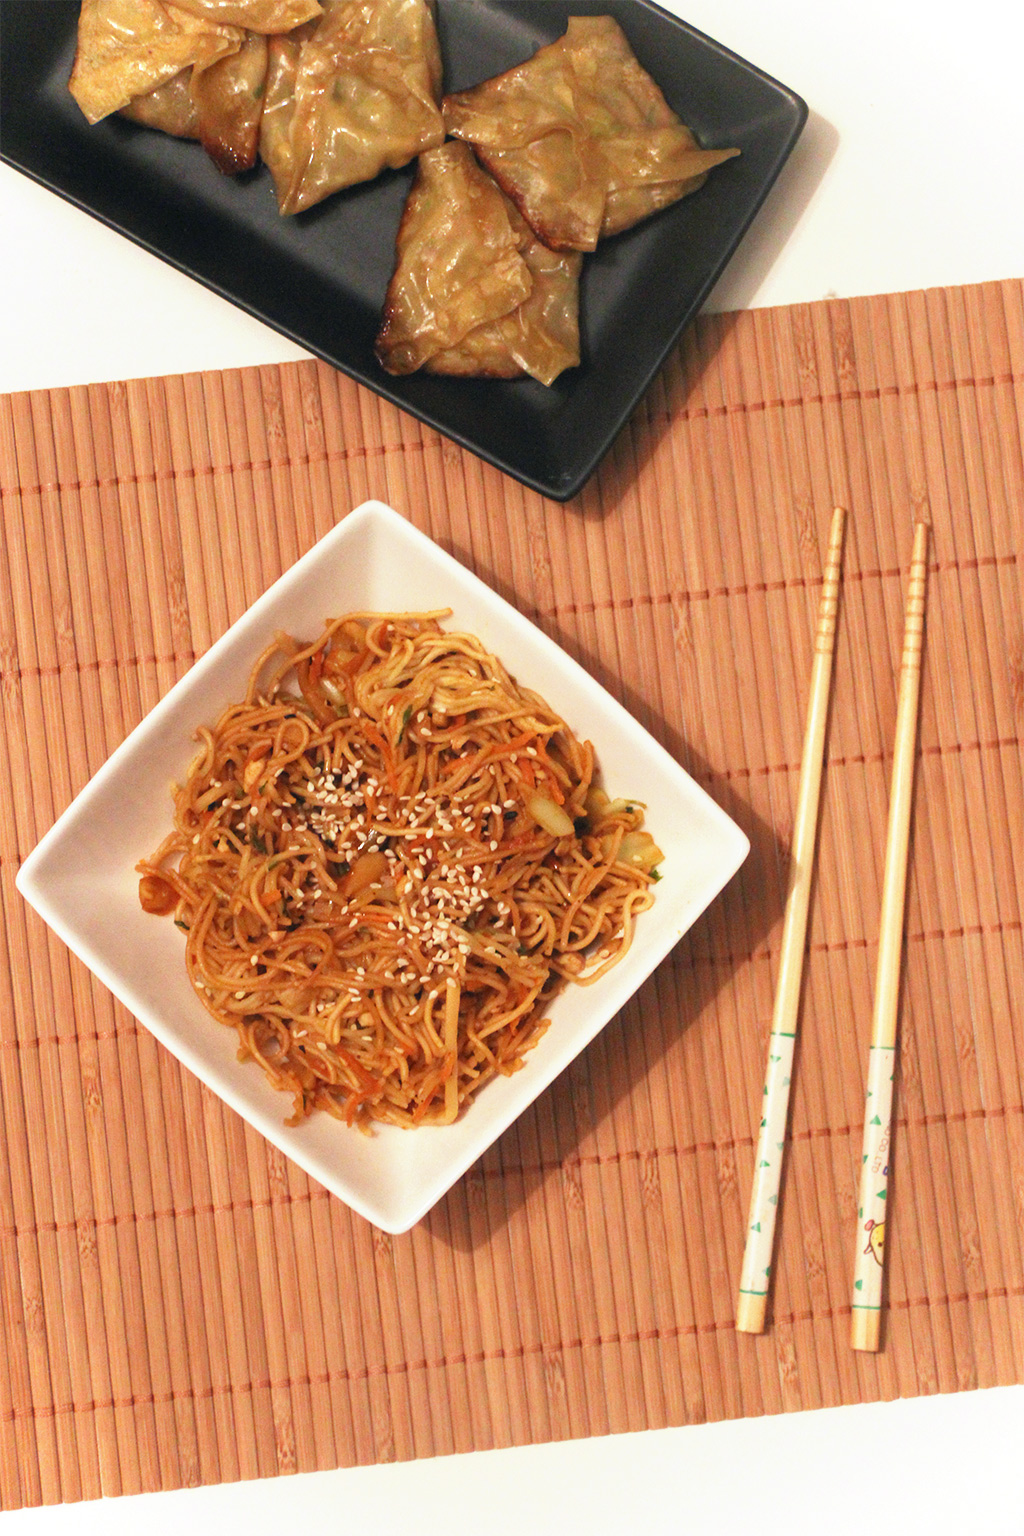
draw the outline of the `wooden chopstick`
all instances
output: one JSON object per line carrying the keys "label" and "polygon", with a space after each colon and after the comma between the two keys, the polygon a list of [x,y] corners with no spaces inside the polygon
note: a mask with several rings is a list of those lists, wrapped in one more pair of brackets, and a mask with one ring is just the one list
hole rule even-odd
{"label": "wooden chopstick", "polygon": [[738,1331],[760,1333],[764,1330],[797,1028],[809,903],[814,861],[828,708],[830,695],[845,520],[845,510],[837,507],[833,513],[819,609],[791,854],[789,880],[754,1171],[754,1175],[735,1326]]}
{"label": "wooden chopstick", "polygon": [[852,1299],[851,1348],[876,1352],[880,1339],[893,1090],[896,1063],[897,1023],[909,840],[917,741],[927,570],[928,524],[921,522],[916,525],[907,593],[880,918],[879,944],[868,1071]]}

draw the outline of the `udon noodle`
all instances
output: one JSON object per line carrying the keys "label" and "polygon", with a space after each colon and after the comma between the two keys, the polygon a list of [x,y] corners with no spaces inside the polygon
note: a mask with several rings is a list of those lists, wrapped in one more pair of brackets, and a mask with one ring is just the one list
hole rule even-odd
{"label": "udon noodle", "polygon": [[151,858],[140,863],[140,899],[145,910],[170,915],[186,933],[186,964],[193,987],[213,1017],[239,1032],[239,1057],[259,1062],[273,1085],[294,1095],[293,1125],[320,1108],[350,1123],[446,1124],[489,1077],[516,1071],[547,1026],[546,1008],[561,984],[597,981],[628,949],[637,915],[651,905],[660,852],[642,826],[642,807],[608,797],[596,786],[594,752],[535,694],[521,687],[473,635],[445,632],[436,614],[345,615],[307,646],[279,634],[253,668],[246,696],[196,735],[201,747],[175,797],[175,828]]}

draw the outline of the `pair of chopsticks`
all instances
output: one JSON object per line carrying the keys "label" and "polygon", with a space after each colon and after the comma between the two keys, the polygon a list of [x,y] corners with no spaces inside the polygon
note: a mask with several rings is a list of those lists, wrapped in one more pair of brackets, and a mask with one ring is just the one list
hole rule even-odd
{"label": "pair of chopsticks", "polygon": [[[868,1071],[852,1299],[851,1348],[873,1352],[879,1348],[898,1004],[924,623],[928,524],[916,525],[907,593],[881,906],[879,944]],[[820,603],[792,847],[789,881],[747,1233],[736,1316],[736,1330],[756,1334],[764,1330],[796,1038],[834,651],[845,520],[843,508],[834,509]]]}

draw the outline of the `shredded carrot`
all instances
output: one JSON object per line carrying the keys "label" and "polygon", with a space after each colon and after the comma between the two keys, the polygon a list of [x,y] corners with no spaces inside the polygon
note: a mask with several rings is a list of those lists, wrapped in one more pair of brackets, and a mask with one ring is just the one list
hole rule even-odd
{"label": "shredded carrot", "polygon": [[449,1055],[443,1066],[438,1069],[436,1079],[423,1099],[413,1114],[412,1121],[413,1125],[419,1124],[426,1112],[431,1106],[438,1093],[452,1073],[456,1059],[454,1055]]}
{"label": "shredded carrot", "polygon": [[496,761],[516,753],[523,751],[537,739],[534,732],[526,732],[506,743],[498,743],[486,749],[481,756],[481,761]]}
{"label": "shredded carrot", "polygon": [[383,734],[374,723],[366,719],[361,721],[364,735],[378,747],[381,753],[389,787],[393,793],[397,794],[399,790],[393,755],[390,746]]}
{"label": "shredded carrot", "polygon": [[364,648],[343,665],[340,670],[353,678],[359,671],[364,661],[371,653],[368,648]]}
{"label": "shredded carrot", "polygon": [[367,1094],[378,1092],[383,1088],[381,1082],[364,1068],[354,1056],[343,1047],[339,1045],[335,1047],[338,1055],[360,1080]]}
{"label": "shredded carrot", "polygon": [[369,1089],[351,1091],[345,1105],[345,1120],[347,1125],[352,1126],[355,1122],[356,1115],[362,1104],[374,1096]]}
{"label": "shredded carrot", "polygon": [[557,804],[561,805],[565,803],[565,796],[552,763],[546,751],[545,745],[539,737],[536,744],[537,756],[537,765],[544,773],[549,785],[550,796]]}
{"label": "shredded carrot", "polygon": [[295,673],[303,697],[312,710],[318,722],[323,725],[329,723],[334,717],[334,711],[328,708],[326,698],[312,678],[312,669],[310,664],[302,664],[296,668]]}
{"label": "shredded carrot", "polygon": [[[522,753],[526,747],[533,743],[536,738],[534,732],[526,732],[506,743],[495,743],[481,751],[472,761],[474,771],[485,764],[498,761],[516,753]],[[443,767],[442,772],[447,775],[467,766],[467,760],[455,758]]]}

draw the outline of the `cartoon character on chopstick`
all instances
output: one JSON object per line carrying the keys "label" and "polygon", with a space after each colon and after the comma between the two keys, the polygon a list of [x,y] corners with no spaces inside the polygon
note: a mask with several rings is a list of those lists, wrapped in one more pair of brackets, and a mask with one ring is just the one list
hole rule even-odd
{"label": "cartoon character on chopstick", "polygon": [[864,1230],[869,1234],[868,1244],[864,1251],[873,1255],[880,1267],[884,1264],[885,1221],[877,1222],[870,1218],[865,1224]]}

